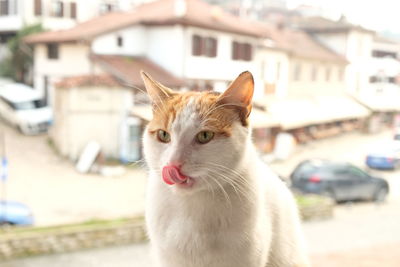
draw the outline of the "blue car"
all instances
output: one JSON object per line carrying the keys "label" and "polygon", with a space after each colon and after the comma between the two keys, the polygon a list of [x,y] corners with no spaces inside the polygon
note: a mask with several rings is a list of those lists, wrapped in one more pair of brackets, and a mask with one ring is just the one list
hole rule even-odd
{"label": "blue car", "polygon": [[33,225],[34,221],[32,213],[30,209],[25,205],[21,203],[13,201],[0,201],[0,225],[17,225],[26,226]]}
{"label": "blue car", "polygon": [[371,168],[378,169],[389,169],[393,170],[399,168],[400,166],[400,141],[396,141],[388,145],[383,146],[375,151],[371,153],[368,154],[366,158],[366,165]]}

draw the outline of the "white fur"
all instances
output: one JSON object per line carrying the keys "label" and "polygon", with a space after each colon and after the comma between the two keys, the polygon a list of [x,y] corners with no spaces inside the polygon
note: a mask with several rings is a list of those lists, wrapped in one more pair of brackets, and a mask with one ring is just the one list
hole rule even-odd
{"label": "white fur", "polygon": [[[217,137],[209,143],[201,145],[194,142],[195,135],[203,129],[191,102],[177,117],[169,130],[171,135],[171,142],[167,144],[161,143],[146,132],[144,136],[144,151],[150,174],[147,193],[146,216],[147,225],[157,267],[278,267],[309,266],[304,249],[300,224],[295,203],[291,194],[284,184],[259,159],[250,139],[250,132],[238,122],[234,124],[232,135],[228,137]],[[182,188],[165,184],[161,177],[162,166],[175,162],[183,163],[182,172],[196,180],[193,188]]]}

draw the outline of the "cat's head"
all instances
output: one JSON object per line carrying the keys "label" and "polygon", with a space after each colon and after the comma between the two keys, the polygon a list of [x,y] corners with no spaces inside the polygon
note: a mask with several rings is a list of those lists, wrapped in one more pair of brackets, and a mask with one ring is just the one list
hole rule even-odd
{"label": "cat's head", "polygon": [[239,178],[237,170],[249,141],[249,133],[248,118],[251,111],[251,104],[254,88],[253,78],[251,72],[245,72],[240,75],[236,79],[223,94],[212,92],[178,92],[170,89],[153,80],[148,74],[142,72],[142,77],[153,106],[153,118],[146,128],[144,135],[144,150],[145,158],[150,169],[156,173],[158,181],[175,192],[193,193],[203,190],[216,190],[227,183],[233,183]]}

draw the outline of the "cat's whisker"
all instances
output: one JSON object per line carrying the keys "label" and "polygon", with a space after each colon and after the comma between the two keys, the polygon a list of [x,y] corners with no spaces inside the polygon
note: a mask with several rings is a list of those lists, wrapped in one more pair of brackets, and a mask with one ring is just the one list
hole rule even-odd
{"label": "cat's whisker", "polygon": [[[217,177],[212,177],[212,179],[218,178],[232,187],[240,199],[243,196],[249,200],[252,201],[252,199],[248,197],[248,194],[246,190],[251,190],[251,188],[248,184],[244,178],[240,178],[241,175],[237,172],[236,173],[228,168],[224,166],[220,165],[216,165],[212,166],[205,164],[198,164],[195,166],[200,167],[204,167],[208,169],[206,170],[212,173],[212,174],[216,176]],[[224,172],[228,174],[232,174],[235,178],[239,178],[237,179],[232,179],[226,175],[222,174],[215,170],[212,170],[215,168],[219,168],[219,170]],[[226,168],[221,168],[224,167]]]}
{"label": "cat's whisker", "polygon": [[202,179],[202,181],[204,181],[206,185],[210,192],[211,190],[213,198],[214,200],[215,198],[215,194],[214,189],[207,179]]}
{"label": "cat's whisker", "polygon": [[227,203],[230,209],[232,209],[232,203],[230,198],[228,194],[222,185],[218,180],[211,176],[207,176],[221,189],[221,193],[222,192],[224,196],[227,201]]}

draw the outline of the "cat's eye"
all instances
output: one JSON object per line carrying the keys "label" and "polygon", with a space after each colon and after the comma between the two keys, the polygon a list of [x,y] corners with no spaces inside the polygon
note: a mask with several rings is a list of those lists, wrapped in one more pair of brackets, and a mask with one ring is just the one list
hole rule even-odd
{"label": "cat's eye", "polygon": [[214,136],[214,132],[208,131],[202,131],[198,133],[196,137],[196,141],[201,144],[205,144],[212,140]]}
{"label": "cat's eye", "polygon": [[169,133],[163,130],[158,130],[157,133],[157,137],[159,141],[165,143],[169,143],[171,139]]}

